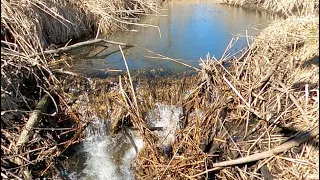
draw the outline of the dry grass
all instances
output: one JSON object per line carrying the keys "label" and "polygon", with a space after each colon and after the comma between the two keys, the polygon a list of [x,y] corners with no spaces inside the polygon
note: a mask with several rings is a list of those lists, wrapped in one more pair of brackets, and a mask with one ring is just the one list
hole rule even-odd
{"label": "dry grass", "polygon": [[[78,141],[82,131],[90,121],[90,116],[99,114],[104,118],[118,121],[128,117],[139,131],[145,142],[145,147],[140,151],[133,164],[136,170],[136,178],[141,179],[199,179],[213,175],[220,179],[263,179],[259,168],[265,165],[271,174],[279,179],[309,179],[319,176],[319,164],[314,157],[318,157],[318,139],[302,144],[295,150],[290,150],[271,158],[242,166],[227,167],[213,173],[203,174],[213,163],[248,155],[266,150],[279,145],[293,135],[310,129],[318,124],[319,114],[319,61],[313,59],[319,56],[318,22],[320,17],[313,15],[289,18],[273,24],[262,32],[242,56],[231,61],[225,59],[221,60],[232,65],[227,70],[221,62],[208,56],[201,65],[201,72],[197,75],[189,78],[171,79],[140,80],[132,76],[111,79],[105,89],[106,81],[91,80],[82,86],[83,80],[70,77],[60,82],[47,66],[49,59],[38,56],[30,59],[29,55],[42,51],[52,43],[66,43],[70,40],[91,34],[103,33],[135,23],[129,19],[140,13],[157,12],[158,6],[157,1],[112,1],[108,2],[96,0],[71,2],[67,1],[5,1],[1,1],[2,13],[2,51],[1,64],[2,68],[1,91],[2,100],[1,107],[1,131],[4,136],[1,147],[2,153],[2,176],[23,177],[19,166],[10,165],[13,156],[21,156],[30,167],[46,167],[32,172],[33,177],[54,176],[46,171],[52,167],[51,160],[59,156],[73,143]],[[159,146],[159,137],[147,128],[146,112],[155,107],[156,102],[182,106],[184,114],[183,125],[175,134],[172,157],[168,157]],[[60,87],[54,91],[58,116],[46,117],[41,127],[52,126],[73,127],[66,132],[61,130],[36,133],[26,148],[17,153],[12,150],[30,111],[35,107],[35,100],[55,87]],[[308,1],[303,4],[298,1],[290,1],[286,7],[266,1],[259,1],[267,8],[273,11],[289,14],[297,7],[300,14],[308,14],[315,11],[318,6],[314,1]],[[66,83],[71,88],[87,87],[74,94],[73,98],[66,94]],[[94,107],[72,106],[75,98],[85,103],[92,102]],[[60,144],[56,146],[51,137],[56,137],[56,132],[66,135]],[[95,90],[95,94],[79,96],[85,89]],[[228,3],[243,5],[247,1],[228,1]],[[68,120],[73,120],[74,124],[67,124]]]}
{"label": "dry grass", "polygon": [[[64,91],[61,78],[52,72],[48,64],[55,57],[47,56],[33,56],[33,54],[40,53],[48,48],[52,48],[52,44],[62,46],[90,37],[106,36],[114,30],[127,29],[131,25],[149,26],[136,23],[131,19],[143,13],[157,13],[160,1],[156,0],[136,0],[132,1],[118,0],[105,1],[97,0],[86,1],[46,0],[40,1],[36,0],[16,1],[3,0],[1,4],[1,100],[1,131],[4,135],[1,142],[2,157],[1,174],[2,178],[9,177],[26,179],[26,171],[30,170],[33,177],[45,176],[50,177],[54,176],[53,160],[59,157],[69,146],[78,141],[81,133],[87,124],[80,121],[81,115],[78,111],[69,107],[68,95]],[[40,129],[35,131],[33,137],[28,144],[17,152],[14,149],[23,127],[34,108],[43,95],[50,92],[54,104],[49,108],[55,112],[46,114],[39,125]],[[13,161],[17,157],[22,160],[17,164]],[[42,129],[47,127],[58,127],[51,130]],[[65,130],[60,130],[59,127],[69,127]]]}
{"label": "dry grass", "polygon": [[219,3],[232,5],[237,6],[243,6],[258,7],[274,13],[279,13],[283,14],[287,16],[291,16],[294,14],[298,14],[299,16],[303,16],[305,15],[318,13],[319,7],[319,2],[315,0],[305,1],[307,0],[215,0]]}

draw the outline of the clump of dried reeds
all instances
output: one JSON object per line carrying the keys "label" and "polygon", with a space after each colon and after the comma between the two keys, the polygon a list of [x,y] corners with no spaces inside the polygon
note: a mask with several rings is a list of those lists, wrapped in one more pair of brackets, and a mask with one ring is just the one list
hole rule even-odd
{"label": "clump of dried reeds", "polygon": [[43,1],[29,0],[24,2],[16,1],[5,1],[1,2],[2,8],[2,30],[5,40],[12,43],[17,43],[21,49],[20,52],[36,53],[34,51],[38,52],[52,44],[64,44],[71,40],[75,40],[82,37],[95,36],[102,32],[104,34],[109,33],[113,30],[121,28],[126,28],[128,24],[140,25],[137,23],[133,23],[130,18],[136,17],[138,13],[158,13],[159,1],[146,1],[142,0],[136,1],[124,1],[120,0],[106,1],[95,0],[85,1],[59,1],[49,0]]}
{"label": "clump of dried reeds", "polygon": [[301,16],[311,14],[318,13],[319,7],[319,2],[314,0],[306,1],[308,0],[217,0],[218,3],[227,4],[237,6],[242,6],[259,7],[268,11],[275,13],[279,13],[283,14],[287,16],[292,16],[293,14],[297,14]]}

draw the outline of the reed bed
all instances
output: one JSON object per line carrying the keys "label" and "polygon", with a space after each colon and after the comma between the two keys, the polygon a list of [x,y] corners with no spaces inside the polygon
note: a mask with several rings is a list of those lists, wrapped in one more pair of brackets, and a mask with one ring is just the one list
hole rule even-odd
{"label": "reed bed", "polygon": [[[66,44],[72,39],[89,36],[95,37],[118,28],[126,29],[128,25],[137,25],[133,19],[140,13],[157,13],[159,7],[158,1],[114,1],[108,2],[96,0],[84,1],[1,1],[2,12],[1,91],[1,131],[3,135],[1,147],[2,152],[1,176],[5,178],[32,179],[39,177],[54,177],[59,171],[61,156],[69,147],[81,140],[82,133],[94,115],[110,121],[111,133],[119,133],[123,129],[125,120],[131,122],[143,138],[145,145],[132,164],[137,179],[200,179],[214,176],[218,179],[262,179],[271,175],[278,179],[311,179],[319,176],[318,152],[319,146],[318,137],[289,150],[271,157],[249,162],[221,167],[215,163],[263,152],[278,146],[296,136],[318,126],[319,112],[319,62],[318,15],[312,15],[318,7],[314,0],[310,6],[293,1],[294,6],[303,7],[298,11],[307,16],[289,18],[272,24],[262,32],[242,55],[231,60],[225,59],[217,60],[209,55],[202,61],[200,73],[191,77],[144,79],[132,74],[102,80],[54,74],[47,64],[55,57],[38,55],[33,55],[45,50],[52,44]],[[157,102],[182,107],[183,113],[179,127],[174,133],[175,139],[171,143],[172,151],[168,154],[159,142],[164,139],[150,129],[146,117],[149,111],[155,108]],[[31,113],[39,113],[43,116],[39,128],[35,128],[31,138],[21,147],[17,148],[17,142]],[[35,108],[41,101],[52,101],[48,108],[50,112]],[[259,1],[275,11],[279,11],[274,3],[267,1]],[[285,8],[285,12],[292,11],[292,5]]]}
{"label": "reed bed", "polygon": [[307,1],[303,0],[215,0],[219,3],[237,6],[247,6],[255,8],[260,8],[269,11],[269,12],[278,13],[288,16],[288,17],[294,15],[299,14],[297,15],[302,16],[310,14],[318,13],[319,9],[319,2],[314,0]]}
{"label": "reed bed", "polygon": [[[56,55],[43,56],[45,50],[61,47],[72,44],[84,39],[105,36],[119,29],[128,30],[129,26],[149,26],[135,22],[140,14],[157,13],[161,2],[156,0],[142,0],[126,1],[122,0],[102,1],[98,0],[82,1],[46,0],[40,1],[36,0],[16,1],[3,0],[1,4],[1,97],[1,131],[3,135],[1,142],[1,178],[32,179],[43,177],[54,177],[60,170],[58,160],[67,149],[79,140],[87,124],[80,120],[84,118],[79,112],[71,107],[70,97],[65,90],[68,85],[63,84],[65,77],[53,72],[49,65],[50,62],[57,58]],[[74,84],[75,89],[81,87],[83,80],[78,80],[79,84]]]}

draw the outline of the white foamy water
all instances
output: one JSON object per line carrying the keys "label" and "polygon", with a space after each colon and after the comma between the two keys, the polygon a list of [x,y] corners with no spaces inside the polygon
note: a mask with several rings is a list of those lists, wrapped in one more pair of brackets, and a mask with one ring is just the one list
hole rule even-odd
{"label": "white foamy water", "polygon": [[181,124],[181,119],[183,116],[183,112],[182,107],[179,107],[175,105],[167,105],[159,103],[156,104],[156,109],[158,118],[151,114],[149,114],[148,121],[156,127],[162,127],[163,129],[162,131],[158,131],[158,135],[163,138],[162,139],[162,145],[167,146],[175,141],[175,132],[180,128]]}
{"label": "white foamy water", "polygon": [[[133,179],[133,173],[131,169],[131,163],[136,155],[136,151],[127,138],[121,133],[112,138],[107,132],[108,128],[104,120],[95,118],[86,129],[84,142],[82,143],[81,152],[84,156],[84,161],[83,165],[79,166],[81,173],[74,172],[70,175],[72,179],[89,180],[128,180]],[[158,103],[156,105],[155,111],[149,113],[147,120],[152,126],[159,127],[163,127],[163,130],[155,132],[162,138],[161,144],[162,142],[164,146],[173,142],[175,138],[174,134],[177,129],[180,128],[180,120],[183,113],[182,108],[174,105],[166,105]],[[133,139],[139,151],[143,148],[143,141],[137,131],[132,131],[128,130],[128,132]]]}
{"label": "white foamy water", "polygon": [[[84,141],[82,145],[82,151],[85,155],[85,162],[81,174],[73,175],[75,178],[74,179],[86,180],[90,179],[95,180],[128,180],[132,179],[133,175],[131,169],[131,160],[135,157],[136,153],[134,148],[130,146],[129,141],[123,135],[119,134],[119,136],[113,137],[107,134],[107,127],[104,121],[99,119],[94,119],[91,124],[87,127],[86,132],[86,136]],[[133,140],[137,142],[137,146],[141,149],[142,144],[140,143],[138,138]]]}
{"label": "white foamy water", "polygon": [[[112,158],[108,152],[108,151],[111,147],[109,146],[111,145],[109,137],[105,137],[105,139],[95,140],[92,142],[85,142],[84,145],[84,151],[87,152],[86,165],[85,169],[82,172],[86,174],[94,179],[98,179],[100,180],[105,179],[116,180],[120,179],[119,173],[117,172],[117,168],[112,160]],[[86,178],[82,178],[82,179],[86,179],[89,177],[84,177]]]}

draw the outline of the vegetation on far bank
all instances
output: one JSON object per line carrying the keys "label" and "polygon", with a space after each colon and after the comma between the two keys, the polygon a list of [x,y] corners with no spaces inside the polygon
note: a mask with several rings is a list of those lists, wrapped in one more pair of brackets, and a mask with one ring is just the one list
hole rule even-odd
{"label": "vegetation on far bank", "polygon": [[217,2],[222,4],[226,4],[236,6],[245,6],[258,8],[266,10],[272,13],[279,13],[288,17],[294,15],[302,16],[310,14],[318,14],[319,8],[319,1],[313,0],[308,1],[306,0],[214,0]]}

